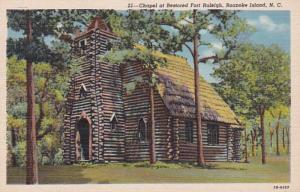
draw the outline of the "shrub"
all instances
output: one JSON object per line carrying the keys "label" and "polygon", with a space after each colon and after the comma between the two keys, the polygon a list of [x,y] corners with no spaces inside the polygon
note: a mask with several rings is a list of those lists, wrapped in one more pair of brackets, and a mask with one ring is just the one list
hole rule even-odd
{"label": "shrub", "polygon": [[20,141],[22,142],[17,142],[16,146],[13,150],[13,152],[16,156],[16,160],[17,166],[24,167],[26,164],[26,142],[24,141]]}
{"label": "shrub", "polygon": [[53,162],[54,165],[62,165],[63,163],[63,151],[60,147],[54,157]]}

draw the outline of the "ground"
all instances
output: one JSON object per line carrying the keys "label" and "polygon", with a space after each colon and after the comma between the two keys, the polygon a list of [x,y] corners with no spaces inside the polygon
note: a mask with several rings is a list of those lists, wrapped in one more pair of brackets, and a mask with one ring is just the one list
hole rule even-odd
{"label": "ground", "polygon": [[[210,163],[207,168],[201,168],[190,164],[158,163],[153,167],[149,166],[147,162],[133,163],[87,164],[75,165],[53,166],[39,166],[39,183],[44,184],[54,183],[59,184],[96,183],[177,183],[181,182],[190,183],[206,183],[225,182],[232,183],[243,182],[258,183],[256,182],[265,183],[270,182],[275,183],[279,183],[289,182],[290,174],[289,156],[268,156],[268,161],[266,165],[262,165],[259,157],[254,158],[250,158],[250,163],[235,163],[231,162],[217,163]],[[8,167],[7,172],[7,184],[19,184],[25,182],[25,168]]]}

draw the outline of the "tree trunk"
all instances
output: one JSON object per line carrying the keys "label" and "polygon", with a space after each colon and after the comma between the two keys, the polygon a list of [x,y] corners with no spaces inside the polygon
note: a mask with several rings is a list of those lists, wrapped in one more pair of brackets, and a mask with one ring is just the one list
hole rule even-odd
{"label": "tree trunk", "polygon": [[279,156],[280,155],[279,148],[279,132],[278,134],[279,131],[277,127],[276,128],[275,132],[276,130],[276,155]]}
{"label": "tree trunk", "polygon": [[289,134],[289,130],[287,126],[286,128],[287,142],[287,153],[291,152],[290,151],[290,140],[289,142],[290,137]]}
{"label": "tree trunk", "polygon": [[[33,70],[32,61],[30,57],[29,56],[26,60],[26,74],[27,84],[26,82],[27,88],[27,124],[26,145],[26,183],[29,184],[34,184],[38,183],[38,167],[37,162],[36,141],[36,131],[35,122],[34,103],[35,105],[34,91]],[[30,13],[27,18],[27,40],[28,46],[31,44],[32,40],[32,23]]]}
{"label": "tree trunk", "polygon": [[[193,43],[194,53],[193,55],[194,67],[195,95],[195,108],[196,116],[197,136],[197,162],[199,166],[203,166],[205,165],[205,161],[204,157],[203,148],[202,127],[201,120],[201,114],[200,95],[200,90],[199,79],[200,81],[199,74],[199,55],[198,48],[200,39],[199,37],[199,33],[195,31],[195,34],[193,38]],[[196,21],[196,10],[193,10],[193,22],[195,25]]]}
{"label": "tree trunk", "polygon": [[247,143],[247,134],[246,127],[244,132],[245,140],[245,163],[246,163],[250,162],[248,160],[248,156]]}
{"label": "tree trunk", "polygon": [[262,138],[261,144],[262,160],[262,164],[266,164],[266,158],[265,143],[265,136],[264,121],[264,115],[265,111],[264,107],[260,107],[259,113],[260,115],[260,123]]}
{"label": "tree trunk", "polygon": [[[151,118],[150,123],[151,121],[150,130],[150,139],[149,143],[150,157],[150,164],[152,164],[156,163],[156,158],[155,141],[155,126],[154,109],[154,88],[151,84],[149,87],[150,103],[150,114]],[[151,79],[150,80],[151,82]]]}
{"label": "tree trunk", "polygon": [[270,133],[270,146],[272,150],[273,144],[272,140],[273,134]]}
{"label": "tree trunk", "polygon": [[285,129],[283,127],[282,132],[282,144],[284,150],[285,148]]}
{"label": "tree trunk", "polygon": [[275,132],[276,130],[276,155],[279,156],[280,155],[279,148],[279,130],[280,124],[281,112],[280,110],[279,114],[276,127]]}
{"label": "tree trunk", "polygon": [[272,150],[273,144],[272,139],[273,137],[273,132],[274,134],[273,129],[273,127],[272,129],[270,124],[269,122],[269,126],[270,132],[269,130],[270,136],[270,145]]}
{"label": "tree trunk", "polygon": [[251,151],[252,157],[256,156],[256,149],[257,141],[256,143],[257,134],[255,129],[251,130]]}
{"label": "tree trunk", "polygon": [[16,146],[16,135],[15,130],[16,129],[12,128],[11,133],[11,143],[12,149],[11,156],[12,154],[11,159],[11,164],[12,166],[16,166],[16,156],[14,152],[13,151],[13,150]]}

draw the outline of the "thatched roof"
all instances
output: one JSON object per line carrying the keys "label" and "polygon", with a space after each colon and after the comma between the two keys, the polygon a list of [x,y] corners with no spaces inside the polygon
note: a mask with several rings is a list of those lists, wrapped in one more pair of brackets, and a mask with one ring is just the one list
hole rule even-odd
{"label": "thatched roof", "polygon": [[[171,55],[167,55],[157,52],[156,51],[157,56],[165,57],[167,60],[167,66],[158,68],[157,73],[159,81],[158,86],[158,90],[166,106],[171,114],[172,115],[185,118],[195,118],[194,84],[194,71],[190,65],[188,64],[186,59],[176,56]],[[203,119],[208,120],[222,122],[232,124],[239,124],[236,119],[237,119],[234,113],[230,108],[218,94],[209,83],[204,80],[203,77],[200,77],[200,92],[201,110]]]}

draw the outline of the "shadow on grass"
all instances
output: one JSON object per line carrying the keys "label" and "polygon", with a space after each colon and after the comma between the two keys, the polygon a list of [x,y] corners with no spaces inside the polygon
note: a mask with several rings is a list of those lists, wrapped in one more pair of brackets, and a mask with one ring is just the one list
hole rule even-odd
{"label": "shadow on grass", "polygon": [[[159,161],[154,164],[150,164],[149,162],[145,161],[146,162],[127,163],[123,163],[122,166],[127,167],[145,168],[162,169],[160,168],[175,169],[215,169],[222,170],[220,169],[229,170],[247,170],[246,168],[235,166],[237,164],[235,163],[232,167],[229,162],[227,165],[221,166],[219,164],[209,163],[204,166],[199,166],[195,163],[191,163],[185,162],[187,163],[177,162],[163,162]],[[242,163],[236,163],[239,164],[244,164]]]}
{"label": "shadow on grass", "polygon": [[[90,183],[91,181],[90,179],[85,177],[82,173],[83,168],[79,167],[69,166],[64,165],[63,168],[59,166],[40,166],[38,175],[39,179],[39,184],[77,184]],[[7,167],[7,184],[25,184],[26,182],[26,175],[25,168],[15,167]],[[109,183],[108,181],[104,181],[102,182],[96,182],[99,183]]]}
{"label": "shadow on grass", "polygon": [[214,169],[219,170],[217,169],[226,170],[247,170],[246,168],[238,167],[229,167],[231,166],[227,167],[223,166],[222,167],[216,164],[208,164],[206,165],[202,168],[207,169]]}

